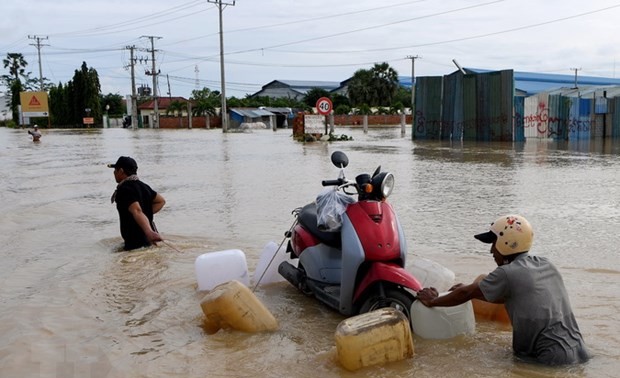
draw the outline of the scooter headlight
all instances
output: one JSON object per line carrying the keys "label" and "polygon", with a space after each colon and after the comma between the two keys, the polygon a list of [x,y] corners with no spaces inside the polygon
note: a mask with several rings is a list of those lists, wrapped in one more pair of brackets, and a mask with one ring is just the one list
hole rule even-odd
{"label": "scooter headlight", "polygon": [[384,198],[387,198],[391,194],[395,184],[395,180],[393,174],[387,172],[383,178],[381,185],[381,193]]}
{"label": "scooter headlight", "polygon": [[373,177],[371,182],[372,188],[372,197],[378,200],[382,200],[388,197],[391,193],[394,187],[394,177],[391,173],[385,172],[381,172]]}

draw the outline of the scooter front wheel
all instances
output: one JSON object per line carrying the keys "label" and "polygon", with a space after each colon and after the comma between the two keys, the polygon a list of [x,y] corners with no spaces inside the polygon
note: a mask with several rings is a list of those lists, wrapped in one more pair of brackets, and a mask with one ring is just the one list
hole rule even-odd
{"label": "scooter front wheel", "polygon": [[360,314],[388,307],[394,308],[402,312],[409,319],[411,319],[410,310],[415,298],[410,294],[402,289],[392,288],[386,288],[382,295],[379,290],[375,290],[365,299],[360,308]]}

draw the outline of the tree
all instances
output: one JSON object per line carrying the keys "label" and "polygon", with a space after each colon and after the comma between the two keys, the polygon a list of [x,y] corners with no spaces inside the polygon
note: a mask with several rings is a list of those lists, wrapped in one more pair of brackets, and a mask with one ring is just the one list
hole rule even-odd
{"label": "tree", "polygon": [[82,120],[84,116],[88,116],[100,121],[102,118],[102,110],[100,104],[100,91],[101,89],[97,71],[93,68],[88,68],[86,62],[83,62],[80,70],[76,70],[72,79],[73,85],[73,91],[74,117],[73,121],[77,124],[82,124]]}
{"label": "tree", "polygon": [[24,83],[28,83],[29,81],[28,75],[25,70],[28,64],[21,53],[7,53],[7,57],[3,59],[3,67],[9,70],[9,74],[1,77],[3,84],[9,89],[10,97],[10,101],[7,102],[12,112],[12,118],[15,123],[19,125],[19,119],[18,106],[20,103],[20,92],[25,90],[25,86]]}
{"label": "tree", "polygon": [[327,90],[320,88],[315,87],[315,88],[310,89],[306,94],[303,99],[303,101],[307,106],[312,107],[310,108],[315,107],[317,100],[322,97],[326,97],[331,99],[330,93]]}
{"label": "tree", "polygon": [[101,98],[99,78],[96,70],[87,66],[85,62],[83,62],[80,70],[76,70],[72,79],[64,85],[60,83],[56,86],[52,86],[49,91],[50,112],[52,117],[51,121],[56,125],[71,126],[79,126],[83,125],[83,118],[86,116],[92,117],[100,123],[103,111],[101,104],[107,104],[102,101],[109,101],[110,107],[115,106],[115,113],[118,107],[123,107],[117,101],[123,102],[120,95],[108,95]]}
{"label": "tree", "polygon": [[109,93],[109,94],[100,96],[100,102],[104,110],[109,104],[109,109],[106,111],[109,116],[114,116],[119,117],[126,113],[126,107],[123,103],[123,99],[122,95]]}
{"label": "tree", "polygon": [[374,103],[375,95],[372,86],[372,73],[370,70],[360,69],[355,72],[348,85],[348,95],[352,106],[357,107],[362,104]]}
{"label": "tree", "polygon": [[355,72],[349,83],[348,95],[352,105],[357,107],[362,104],[366,104],[371,107],[384,106],[391,106],[394,97],[398,88],[398,73],[387,63],[375,64],[371,70],[361,69]]}
{"label": "tree", "polygon": [[371,70],[373,78],[373,82],[372,83],[375,88],[377,99],[380,102],[374,105],[381,106],[390,106],[399,86],[398,81],[398,74],[396,70],[389,66],[389,64],[384,62],[380,64],[375,64]]}
{"label": "tree", "polygon": [[167,115],[172,113],[173,114],[178,117],[179,121],[179,126],[182,127],[182,121],[183,111],[186,111],[188,107],[187,103],[176,100],[171,102],[170,103],[168,107],[167,106],[166,113]]}
{"label": "tree", "polygon": [[216,108],[221,105],[221,97],[219,91],[212,91],[206,87],[201,90],[196,90],[192,91],[192,95],[189,99],[193,101],[192,114],[196,116],[216,115]]}
{"label": "tree", "polygon": [[7,57],[3,59],[3,65],[5,69],[9,67],[9,75],[15,80],[19,80],[20,76],[24,78],[26,77],[25,69],[28,64],[21,53],[7,53]]}

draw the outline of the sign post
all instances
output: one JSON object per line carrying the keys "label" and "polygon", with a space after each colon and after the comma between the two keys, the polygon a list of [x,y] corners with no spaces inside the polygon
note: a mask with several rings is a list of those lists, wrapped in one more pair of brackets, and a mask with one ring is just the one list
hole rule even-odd
{"label": "sign post", "polygon": [[[332,111],[333,107],[333,104],[331,100],[327,97],[322,97],[317,100],[316,105],[317,111],[320,115],[325,116],[329,115]],[[325,135],[329,134],[328,133],[327,126],[327,122],[325,125]]]}
{"label": "sign post", "polygon": [[326,97],[322,97],[317,100],[316,104],[317,112],[322,115],[328,115],[331,113],[333,106],[332,101],[328,98]]}

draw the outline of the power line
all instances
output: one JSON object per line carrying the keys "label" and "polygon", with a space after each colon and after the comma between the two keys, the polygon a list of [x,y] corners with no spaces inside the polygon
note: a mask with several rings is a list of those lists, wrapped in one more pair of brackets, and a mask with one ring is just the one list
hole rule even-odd
{"label": "power line", "polygon": [[[394,50],[408,49],[428,46],[432,46],[481,38],[537,27],[581,17],[610,10],[616,8],[620,7],[620,3],[615,5],[586,12],[546,21],[503,30],[499,31],[459,38],[419,44],[402,46],[359,50],[348,50],[328,51],[324,50],[320,51],[310,51],[306,50],[302,51],[288,50],[281,50],[274,48],[260,48],[263,49],[270,49],[277,52],[299,53],[310,54],[347,54],[363,52],[372,52]],[[297,43],[307,42],[305,41],[301,41]]]}
{"label": "power line", "polygon": [[[142,25],[138,25],[144,22],[154,19],[162,18],[181,11],[203,4],[202,0],[192,0],[192,1],[141,17],[134,17],[125,21],[120,22],[88,29],[67,32],[52,34],[55,37],[90,37],[94,35],[115,34],[120,32],[141,29],[146,26],[150,26],[178,19],[179,17],[177,17],[152,24]],[[182,16],[181,17],[187,17],[195,15],[197,12],[195,11]],[[132,26],[128,29],[119,29],[124,26]]]}
{"label": "power line", "polygon": [[316,37],[290,42],[259,48],[255,48],[228,53],[227,55],[238,54],[257,51],[274,49],[281,47],[298,44],[335,37],[349,34],[358,33],[356,32],[371,30],[413,21],[420,19],[432,17],[451,13],[485,6],[505,1],[507,0],[496,0],[490,2],[459,8],[428,15],[415,17],[367,27],[345,31],[337,33]]}

